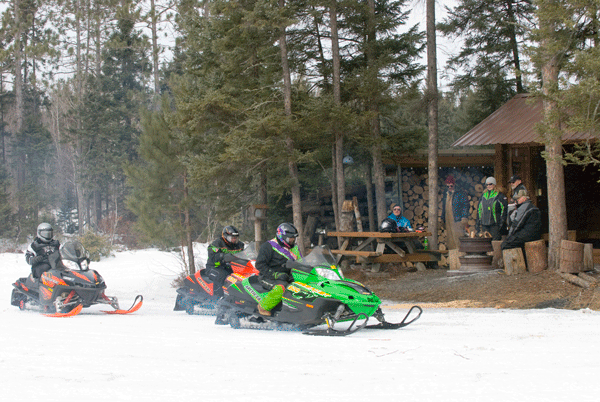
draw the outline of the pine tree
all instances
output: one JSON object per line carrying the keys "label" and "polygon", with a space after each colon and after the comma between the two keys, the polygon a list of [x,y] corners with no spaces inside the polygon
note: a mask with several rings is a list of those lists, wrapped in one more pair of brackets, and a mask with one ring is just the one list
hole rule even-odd
{"label": "pine tree", "polygon": [[457,6],[452,9],[446,7],[449,16],[437,25],[437,29],[444,35],[450,38],[463,39],[463,44],[459,52],[448,60],[448,67],[457,73],[452,84],[455,90],[460,92],[472,89],[476,92],[481,100],[480,110],[486,117],[516,94],[526,91],[522,78],[522,54],[525,40],[532,26],[535,7],[531,0],[460,0]]}

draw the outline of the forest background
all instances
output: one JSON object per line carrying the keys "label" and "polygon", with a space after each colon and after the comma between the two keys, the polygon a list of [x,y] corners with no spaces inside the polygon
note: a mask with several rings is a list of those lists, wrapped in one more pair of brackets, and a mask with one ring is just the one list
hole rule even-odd
{"label": "forest background", "polygon": [[[384,180],[386,158],[427,147],[429,126],[439,126],[438,147],[445,148],[519,92],[542,95],[548,105],[545,124],[540,126],[540,140],[549,147],[563,129],[597,133],[600,94],[599,19],[600,1],[586,0],[458,0],[451,2],[436,25],[437,35],[450,41],[449,59],[439,68],[449,85],[434,98],[440,109],[433,123],[427,113],[432,94],[425,88],[426,70],[423,61],[427,44],[424,24],[407,24],[414,7],[422,16],[426,1],[360,0],[143,0],[4,0],[0,36],[0,126],[2,161],[0,165],[0,238],[24,241],[41,221],[50,221],[66,233],[119,239],[131,246],[169,247],[211,240],[224,224],[242,224],[249,205],[268,205],[269,234],[280,221],[301,222],[301,199],[321,188],[331,187],[336,223],[347,186],[360,183],[374,186],[374,210],[378,222],[386,215]],[[557,163],[598,164],[598,144],[590,141],[568,155],[559,154]],[[352,154],[353,167],[344,170],[343,157]]]}

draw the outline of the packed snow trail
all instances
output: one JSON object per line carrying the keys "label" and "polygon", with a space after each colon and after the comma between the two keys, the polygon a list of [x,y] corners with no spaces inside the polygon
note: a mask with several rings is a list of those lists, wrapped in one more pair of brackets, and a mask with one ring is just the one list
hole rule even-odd
{"label": "packed snow trail", "polygon": [[[49,318],[35,311],[21,311],[10,304],[11,283],[30,272],[22,254],[0,253],[0,377],[2,381],[1,401],[64,401],[68,400],[105,401],[299,401],[315,400],[338,401],[477,401],[596,401],[600,386],[593,376],[600,371],[600,345],[596,341],[600,320],[600,313],[594,311],[463,309],[425,309],[421,318],[410,326],[397,330],[363,330],[346,337],[309,337],[297,332],[238,330],[213,324],[214,317],[193,315],[173,311],[176,293],[171,284],[181,270],[179,260],[174,255],[154,250],[122,252],[92,265],[107,282],[107,294],[117,296],[122,305],[127,306],[141,293],[144,297],[143,307],[129,315],[107,315],[101,312],[104,306],[85,308],[78,316],[62,319]],[[387,318],[393,322],[400,321],[408,309],[404,306],[388,303],[382,306]]]}

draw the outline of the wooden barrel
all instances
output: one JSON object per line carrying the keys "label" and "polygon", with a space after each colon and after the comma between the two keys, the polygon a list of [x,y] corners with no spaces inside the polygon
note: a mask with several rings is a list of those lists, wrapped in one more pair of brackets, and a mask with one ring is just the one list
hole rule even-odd
{"label": "wooden barrel", "polygon": [[459,238],[460,243],[459,247],[459,251],[467,253],[471,253],[484,254],[493,251],[492,242],[491,238],[478,237],[472,238],[464,236]]}
{"label": "wooden barrel", "polygon": [[559,271],[569,273],[577,273],[581,271],[583,265],[584,245],[585,244],[567,240],[561,240],[560,260],[560,264]]}

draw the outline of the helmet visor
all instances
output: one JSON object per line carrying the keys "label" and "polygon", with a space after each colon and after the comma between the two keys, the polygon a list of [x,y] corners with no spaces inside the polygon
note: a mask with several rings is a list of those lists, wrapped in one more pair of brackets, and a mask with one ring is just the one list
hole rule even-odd
{"label": "helmet visor", "polygon": [[235,235],[231,235],[227,234],[229,235],[225,235],[225,240],[229,243],[237,243],[239,236]]}
{"label": "helmet visor", "polygon": [[52,239],[53,235],[53,230],[51,229],[43,229],[39,231],[39,236],[45,240],[49,240]]}

